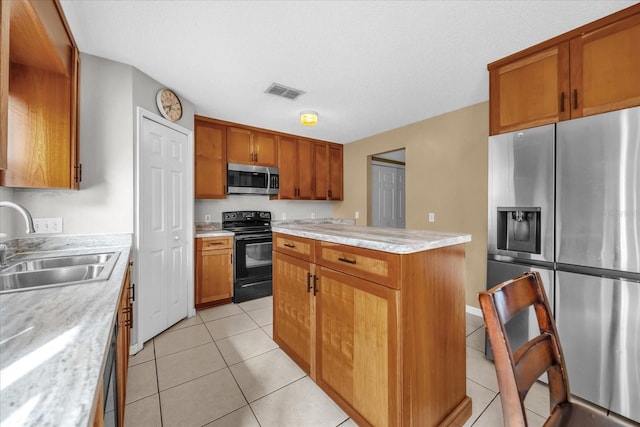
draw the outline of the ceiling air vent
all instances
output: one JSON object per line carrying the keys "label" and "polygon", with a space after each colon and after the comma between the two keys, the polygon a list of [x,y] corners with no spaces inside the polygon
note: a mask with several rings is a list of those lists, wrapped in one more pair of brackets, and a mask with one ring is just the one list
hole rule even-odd
{"label": "ceiling air vent", "polygon": [[294,100],[299,96],[306,92],[300,90],[288,87],[277,83],[274,83],[264,92],[289,99]]}

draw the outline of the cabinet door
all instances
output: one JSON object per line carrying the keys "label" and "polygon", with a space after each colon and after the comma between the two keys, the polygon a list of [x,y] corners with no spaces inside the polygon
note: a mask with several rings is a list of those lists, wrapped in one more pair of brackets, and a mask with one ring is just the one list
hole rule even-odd
{"label": "cabinet door", "polygon": [[[0,55],[0,170],[6,169],[7,165],[7,148],[8,108],[9,76],[9,54]],[[9,52],[10,9],[11,3],[3,1],[0,4],[0,52]]]}
{"label": "cabinet door", "polygon": [[273,251],[273,289],[274,311],[274,341],[309,375],[312,364],[312,344],[314,337],[312,337],[311,316],[313,293],[309,291],[313,280],[310,263],[300,259]]}
{"label": "cabinet door", "polygon": [[253,132],[253,155],[254,163],[258,165],[277,167],[278,163],[277,150],[277,139],[276,135],[260,132]]}
{"label": "cabinet door", "polygon": [[319,291],[316,297],[317,377],[319,385],[332,396],[344,400],[370,424],[377,426],[399,425],[398,394],[398,374],[393,367],[397,367],[397,350],[396,305],[398,292],[370,282],[323,267],[317,267],[317,274],[320,278]]}
{"label": "cabinet door", "polygon": [[571,78],[572,92],[571,117],[580,117],[640,105],[640,15],[635,15],[571,40]]}
{"label": "cabinet door", "polygon": [[567,41],[551,48],[533,54],[524,58],[490,69],[490,135],[542,125],[568,119],[570,114],[569,107],[570,96],[569,89],[569,45]]}
{"label": "cabinet door", "polygon": [[133,316],[132,307],[130,303],[130,271],[127,269],[123,283],[118,309],[118,333],[116,347],[117,391],[117,405],[119,425],[123,425],[124,421],[124,414],[126,399],[126,389],[128,370],[130,339],[130,330]]}
{"label": "cabinet door", "polygon": [[196,119],[194,124],[195,128],[195,199],[213,199],[226,198],[226,127],[224,126]]}
{"label": "cabinet door", "polygon": [[308,200],[313,199],[314,193],[314,178],[313,155],[313,142],[306,140],[298,140],[297,160],[298,178],[298,192],[297,199]]}
{"label": "cabinet door", "polygon": [[279,190],[278,199],[286,199],[291,200],[297,198],[298,178],[298,166],[296,161],[297,157],[298,144],[296,140],[291,138],[280,137],[278,143],[278,157],[279,179]]}
{"label": "cabinet door", "polygon": [[230,163],[251,164],[253,163],[252,140],[252,133],[250,130],[238,128],[230,127],[227,130],[227,161]]}
{"label": "cabinet door", "polygon": [[232,298],[233,294],[233,274],[232,249],[221,249],[219,250],[205,250],[199,251],[196,255],[197,270],[196,287],[196,306],[207,305],[219,301]]}
{"label": "cabinet door", "polygon": [[328,143],[313,142],[314,182],[314,199],[324,200],[328,199],[329,181],[328,173],[329,169],[329,162]]}
{"label": "cabinet door", "polygon": [[343,147],[340,145],[333,145],[329,145],[329,168],[328,177],[329,185],[328,196],[329,200],[343,200]]}
{"label": "cabinet door", "polygon": [[[12,55],[3,55],[0,65],[2,72],[0,84],[3,94],[0,98],[0,116],[3,123],[0,138],[6,133],[6,170],[0,172],[0,185],[13,187],[77,189],[81,177],[77,157],[77,137],[78,52],[59,5],[53,1],[23,2],[9,2],[11,7],[3,5],[0,41],[3,51],[8,44]],[[1,151],[4,143],[0,142]],[[0,164],[3,157],[0,153]]]}

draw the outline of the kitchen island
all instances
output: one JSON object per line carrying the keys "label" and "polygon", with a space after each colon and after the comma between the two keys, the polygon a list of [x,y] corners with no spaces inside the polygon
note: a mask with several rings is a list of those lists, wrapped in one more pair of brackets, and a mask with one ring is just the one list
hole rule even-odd
{"label": "kitchen island", "polygon": [[99,396],[102,391],[102,378],[121,293],[129,290],[122,287],[128,267],[132,240],[130,233],[99,236],[71,236],[47,238],[18,238],[12,249],[23,260],[45,257],[116,252],[118,258],[108,279],[72,285],[0,294],[0,360],[1,380],[0,403],[0,424],[5,425],[34,426],[92,426],[95,415],[102,415]]}
{"label": "kitchen island", "polygon": [[471,416],[471,400],[466,394],[465,307],[465,243],[471,240],[471,235],[463,234],[331,224],[279,224],[273,226],[273,269],[274,339],[288,355],[361,426],[421,426],[462,425]]}

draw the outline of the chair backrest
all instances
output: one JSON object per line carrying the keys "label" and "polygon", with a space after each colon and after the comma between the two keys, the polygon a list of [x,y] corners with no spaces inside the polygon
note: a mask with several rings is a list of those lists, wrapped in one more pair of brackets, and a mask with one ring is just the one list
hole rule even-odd
{"label": "chair backrest", "polygon": [[[519,277],[505,282],[485,292],[479,292],[479,299],[485,322],[487,334],[492,348],[500,393],[505,424],[511,426],[527,426],[524,404],[524,400],[530,388],[539,376],[545,372],[548,374],[551,409],[569,400],[570,393],[566,369],[556,328],[540,276],[535,272],[529,272]],[[517,314],[531,306],[535,308],[540,334],[523,345],[514,352],[511,350],[504,325]]]}

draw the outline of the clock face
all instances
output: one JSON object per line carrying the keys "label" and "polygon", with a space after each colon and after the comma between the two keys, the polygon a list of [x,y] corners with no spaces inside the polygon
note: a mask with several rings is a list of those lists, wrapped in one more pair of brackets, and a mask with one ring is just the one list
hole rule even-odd
{"label": "clock face", "polygon": [[169,120],[174,121],[178,121],[182,116],[182,107],[181,103],[179,99],[175,93],[169,89],[162,89],[158,91],[156,99],[158,108],[160,112],[163,116]]}

